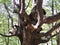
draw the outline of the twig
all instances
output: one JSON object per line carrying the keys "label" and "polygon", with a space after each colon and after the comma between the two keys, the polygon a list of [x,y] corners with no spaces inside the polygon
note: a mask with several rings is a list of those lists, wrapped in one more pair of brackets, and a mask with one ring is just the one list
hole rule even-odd
{"label": "twig", "polygon": [[16,35],[6,34],[1,34],[0,32],[0,35],[6,37],[11,37]]}
{"label": "twig", "polygon": [[59,33],[60,35],[60,32],[57,33],[51,36],[51,38],[58,35]]}
{"label": "twig", "polygon": [[27,9],[29,5],[31,0],[29,0],[28,4],[25,9],[26,10]]}

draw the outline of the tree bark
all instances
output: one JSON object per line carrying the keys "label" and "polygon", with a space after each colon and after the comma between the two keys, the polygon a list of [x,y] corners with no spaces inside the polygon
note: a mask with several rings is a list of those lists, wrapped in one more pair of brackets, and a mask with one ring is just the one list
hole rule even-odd
{"label": "tree bark", "polygon": [[24,30],[23,31],[23,41],[22,45],[32,45],[32,33],[30,31]]}

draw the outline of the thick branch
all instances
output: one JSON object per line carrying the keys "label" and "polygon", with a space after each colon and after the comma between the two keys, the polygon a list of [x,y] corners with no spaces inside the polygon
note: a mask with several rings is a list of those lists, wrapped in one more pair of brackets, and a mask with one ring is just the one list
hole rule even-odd
{"label": "thick branch", "polygon": [[39,33],[41,29],[41,25],[43,24],[43,17],[44,13],[43,15],[42,4],[43,0],[35,0],[37,3],[37,10],[39,17],[40,15],[39,23],[40,21],[38,28],[36,29]]}
{"label": "thick branch", "polygon": [[60,23],[56,25],[51,28],[46,34],[46,36],[50,35],[52,32],[60,26]]}
{"label": "thick branch", "polygon": [[44,23],[49,23],[47,24],[52,23],[60,19],[60,13],[55,14],[57,15],[46,17],[48,18],[44,19]]}
{"label": "thick branch", "polygon": [[43,15],[42,4],[43,0],[36,0],[37,2],[37,7],[38,15],[40,15],[40,24],[43,20]]}
{"label": "thick branch", "polygon": [[25,11],[25,0],[21,0],[21,7],[20,16],[19,16],[22,21],[24,22],[24,19],[27,23],[27,19],[29,21],[30,20],[26,12]]}
{"label": "thick branch", "polygon": [[25,11],[25,0],[21,0],[21,9],[20,13],[24,13],[22,12]]}
{"label": "thick branch", "polygon": [[38,32],[41,31],[41,26],[44,22],[45,23],[49,24],[59,20],[60,18],[60,13],[55,14],[57,15],[50,16],[43,20],[42,24],[40,24],[36,30],[38,30]]}

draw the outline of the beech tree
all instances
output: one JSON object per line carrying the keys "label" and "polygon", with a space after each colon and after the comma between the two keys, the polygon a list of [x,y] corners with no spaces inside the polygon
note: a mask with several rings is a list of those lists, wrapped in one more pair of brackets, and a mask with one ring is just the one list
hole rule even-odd
{"label": "beech tree", "polygon": [[[6,10],[9,15],[7,16],[9,16],[11,20],[11,25],[12,29],[8,32],[10,33],[4,35],[0,33],[0,35],[7,37],[17,36],[20,40],[21,41],[21,45],[37,45],[41,43],[45,43],[49,41],[50,39],[58,34],[59,34],[59,32],[53,35],[52,36],[53,31],[55,31],[58,27],[59,29],[60,23],[55,24],[57,25],[52,26],[51,30],[50,28],[46,33],[41,33],[42,29],[42,27],[41,27],[44,23],[48,24],[58,21],[60,18],[60,13],[55,14],[55,15],[44,18],[44,16],[46,13],[44,9],[42,7],[43,0],[33,0],[34,2],[34,7],[32,9],[30,14],[27,14],[26,9],[28,8],[29,4],[29,2],[26,8],[25,1],[27,0],[19,0],[19,4],[16,3],[15,0],[13,0],[14,5],[14,9],[13,13],[17,13],[18,14],[18,18],[19,20],[18,21],[19,25],[13,25],[13,21],[12,16],[10,16],[10,13],[9,13],[7,5],[4,3],[4,5]],[[17,11],[15,8],[16,6],[18,9]],[[38,25],[35,29],[35,27],[38,23]],[[29,1],[30,1],[31,0],[29,0]]]}

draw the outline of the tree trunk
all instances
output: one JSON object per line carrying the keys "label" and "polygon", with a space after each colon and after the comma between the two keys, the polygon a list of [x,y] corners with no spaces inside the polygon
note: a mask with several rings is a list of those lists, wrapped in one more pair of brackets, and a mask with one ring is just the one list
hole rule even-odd
{"label": "tree trunk", "polygon": [[32,45],[32,33],[30,32],[31,31],[23,30],[24,34],[23,32],[23,41],[22,45]]}

